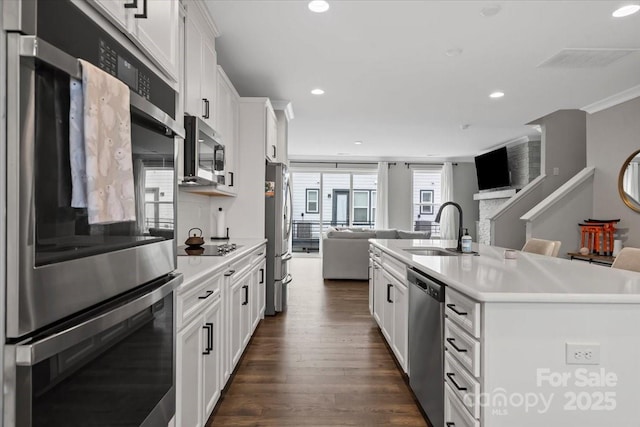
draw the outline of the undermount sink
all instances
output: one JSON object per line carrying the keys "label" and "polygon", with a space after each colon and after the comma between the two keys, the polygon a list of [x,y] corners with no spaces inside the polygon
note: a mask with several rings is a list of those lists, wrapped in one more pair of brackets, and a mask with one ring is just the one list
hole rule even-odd
{"label": "undermount sink", "polygon": [[457,256],[462,254],[454,251],[456,250],[445,249],[443,248],[428,247],[423,248],[407,248],[402,250],[410,253],[414,255],[425,256]]}

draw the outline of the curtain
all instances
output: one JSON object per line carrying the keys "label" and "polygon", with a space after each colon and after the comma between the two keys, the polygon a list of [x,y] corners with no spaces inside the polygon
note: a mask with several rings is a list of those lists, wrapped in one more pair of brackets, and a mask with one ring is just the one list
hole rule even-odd
{"label": "curtain", "polygon": [[377,229],[388,229],[388,170],[389,166],[387,162],[379,162],[378,166],[376,198],[376,204],[375,227]]}
{"label": "curtain", "polygon": [[[442,212],[440,226],[441,239],[457,239],[456,213],[456,208],[449,206],[444,210]],[[449,201],[453,201],[453,166],[451,162],[445,162],[441,172],[441,205]]]}

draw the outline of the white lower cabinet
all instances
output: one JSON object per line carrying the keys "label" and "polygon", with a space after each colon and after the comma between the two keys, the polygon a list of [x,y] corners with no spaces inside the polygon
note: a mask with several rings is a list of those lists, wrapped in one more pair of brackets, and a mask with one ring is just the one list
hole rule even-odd
{"label": "white lower cabinet", "polygon": [[203,427],[220,399],[221,393],[242,355],[264,312],[264,287],[265,247],[261,247],[230,264],[219,266],[206,277],[197,283],[187,283],[185,287],[178,290],[176,306],[177,319],[176,366],[176,427]]}
{"label": "white lower cabinet", "polygon": [[198,317],[180,331],[177,335],[176,347],[177,351],[176,374],[176,389],[177,397],[176,414],[177,424],[183,427],[203,427],[202,395],[202,391],[199,385],[202,371],[202,360],[203,326],[202,318]]}
{"label": "white lower cabinet", "polygon": [[221,301],[219,294],[209,308],[185,327],[177,334],[177,368],[176,372],[177,384],[177,418],[180,426],[189,427],[202,426],[215,406],[220,396],[220,357],[222,353],[220,338]]}
{"label": "white lower cabinet", "polygon": [[445,361],[444,365],[445,383],[445,426],[451,426],[480,427],[480,421],[482,413],[480,398],[482,390],[481,363],[481,304],[447,287],[445,293],[445,300],[446,314],[444,330]]}
{"label": "white lower cabinet", "polygon": [[[380,328],[382,333],[392,350],[400,366],[407,372],[408,362],[408,289],[405,276],[401,277],[401,271],[406,271],[406,265],[394,259],[393,267],[388,269],[384,259],[389,261],[390,257],[376,255],[376,248],[371,246],[370,251],[372,255],[370,262],[371,267],[370,288],[370,306],[373,310],[373,315]],[[381,258],[382,264],[377,263]]]}

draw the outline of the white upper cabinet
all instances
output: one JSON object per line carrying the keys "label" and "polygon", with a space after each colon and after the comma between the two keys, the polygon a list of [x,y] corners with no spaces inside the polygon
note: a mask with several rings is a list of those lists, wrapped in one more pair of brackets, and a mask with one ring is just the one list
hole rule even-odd
{"label": "white upper cabinet", "polygon": [[217,59],[215,49],[215,32],[206,20],[205,14],[198,2],[188,2],[185,33],[185,113],[201,118],[214,129],[218,130],[218,123],[216,123],[216,116],[217,102],[216,98],[217,86]]}
{"label": "white upper cabinet", "polygon": [[274,111],[270,103],[267,104],[266,117],[266,127],[265,150],[267,160],[271,162],[278,162],[278,151],[277,147],[278,143],[277,138],[277,119]]}
{"label": "white upper cabinet", "polygon": [[134,29],[136,37],[142,47],[150,53],[159,67],[176,80],[178,75],[179,41],[179,4],[177,0],[141,0],[147,4],[146,18],[133,19],[136,24],[133,29]]}
{"label": "white upper cabinet", "polygon": [[174,81],[178,81],[179,35],[180,21],[178,0],[87,0],[91,4],[148,55],[149,59]]}
{"label": "white upper cabinet", "polygon": [[236,194],[236,155],[238,143],[238,139],[239,95],[221,67],[218,65],[217,90],[216,94],[217,98],[216,116],[215,120],[218,126],[217,130],[221,135],[223,144],[225,148],[225,185],[218,185],[218,188],[232,194]]}

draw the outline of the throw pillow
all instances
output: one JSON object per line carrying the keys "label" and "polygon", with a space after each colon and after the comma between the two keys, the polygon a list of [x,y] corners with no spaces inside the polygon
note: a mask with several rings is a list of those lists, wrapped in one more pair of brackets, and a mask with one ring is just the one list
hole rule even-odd
{"label": "throw pillow", "polygon": [[428,239],[432,236],[430,231],[408,231],[398,230],[398,234],[400,239]]}

